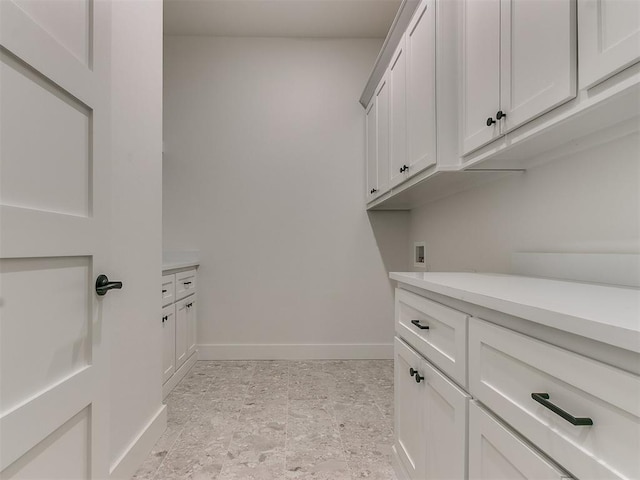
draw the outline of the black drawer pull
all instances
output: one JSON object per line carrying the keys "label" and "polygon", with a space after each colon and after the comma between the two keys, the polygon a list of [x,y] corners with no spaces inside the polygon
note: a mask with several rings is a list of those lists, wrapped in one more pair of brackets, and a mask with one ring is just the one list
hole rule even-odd
{"label": "black drawer pull", "polygon": [[163,316],[162,319],[162,323],[163,323],[168,320],[168,316]]}
{"label": "black drawer pull", "polygon": [[413,369],[414,368],[410,368],[409,371],[411,377],[412,375],[412,377],[418,373],[418,371]]}
{"label": "black drawer pull", "polygon": [[588,426],[593,425],[592,419],[587,417],[575,417],[560,408],[547,400],[550,398],[548,393],[532,393],[531,396],[534,400],[555,413],[570,423],[575,426]]}
{"label": "black drawer pull", "polygon": [[430,327],[427,325],[422,325],[419,320],[411,320],[411,323],[415,326],[422,330],[428,330]]}
{"label": "black drawer pull", "polygon": [[167,293],[167,291],[168,290],[164,289],[163,288],[162,293]]}
{"label": "black drawer pull", "polygon": [[189,285],[193,282],[188,281],[190,282],[183,282],[184,285]]}

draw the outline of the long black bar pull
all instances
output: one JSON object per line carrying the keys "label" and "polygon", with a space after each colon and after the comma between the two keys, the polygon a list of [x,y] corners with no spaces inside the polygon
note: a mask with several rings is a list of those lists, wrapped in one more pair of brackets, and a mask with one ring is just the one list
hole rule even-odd
{"label": "long black bar pull", "polygon": [[428,325],[422,325],[420,322],[420,320],[411,320],[411,323],[415,326],[422,330],[426,330],[430,328]]}
{"label": "long black bar pull", "polygon": [[109,290],[114,289],[122,289],[123,283],[119,281],[110,282],[107,276],[101,273],[96,280],[95,289],[98,296],[104,296]]}
{"label": "long black bar pull", "polygon": [[532,393],[531,396],[534,400],[555,413],[570,423],[575,426],[588,426],[593,425],[592,419],[587,417],[575,417],[560,408],[548,400],[550,397],[548,393]]}

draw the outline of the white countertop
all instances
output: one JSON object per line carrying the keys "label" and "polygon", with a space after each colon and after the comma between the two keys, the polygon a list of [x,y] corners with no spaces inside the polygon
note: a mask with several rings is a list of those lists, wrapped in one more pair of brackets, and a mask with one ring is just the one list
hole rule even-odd
{"label": "white countertop", "polygon": [[640,289],[500,274],[477,273],[403,272],[392,272],[389,277],[399,282],[528,320],[636,352],[640,352]]}
{"label": "white countertop", "polygon": [[162,271],[164,272],[171,270],[198,266],[200,264],[198,252],[163,252]]}

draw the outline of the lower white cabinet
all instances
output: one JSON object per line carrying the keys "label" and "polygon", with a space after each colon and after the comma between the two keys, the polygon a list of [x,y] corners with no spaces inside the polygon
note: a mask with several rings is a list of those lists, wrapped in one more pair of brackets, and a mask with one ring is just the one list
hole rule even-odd
{"label": "lower white cabinet", "polygon": [[[182,268],[175,273],[164,274],[162,279],[163,299],[162,321],[163,335],[163,371],[162,375],[163,383],[163,396],[167,395],[179,382],[194,364],[196,359],[197,300],[196,291],[196,268],[186,269]],[[178,299],[174,303],[166,304],[168,298]]]}
{"label": "lower white cabinet", "polygon": [[476,480],[484,479],[499,480],[529,479],[533,480],[546,479],[567,479],[571,478],[525,443],[514,433],[473,400],[469,408],[469,480]]}
{"label": "lower white cabinet", "polygon": [[175,357],[175,335],[176,331],[175,312],[175,305],[170,305],[163,308],[162,313],[163,343],[163,383],[170,379],[175,372],[176,368]]}
{"label": "lower white cabinet", "polygon": [[395,342],[395,423],[396,440],[394,447],[404,477],[412,480],[461,479],[466,478],[467,467],[466,460],[466,448],[467,408],[469,396],[454,384],[404,342],[396,337]]}

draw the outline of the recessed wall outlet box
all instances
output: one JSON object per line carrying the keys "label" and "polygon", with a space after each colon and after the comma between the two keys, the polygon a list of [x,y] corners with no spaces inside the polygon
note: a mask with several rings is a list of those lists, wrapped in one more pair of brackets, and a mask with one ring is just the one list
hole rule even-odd
{"label": "recessed wall outlet box", "polygon": [[426,242],[414,242],[413,255],[414,267],[425,268],[426,264]]}

